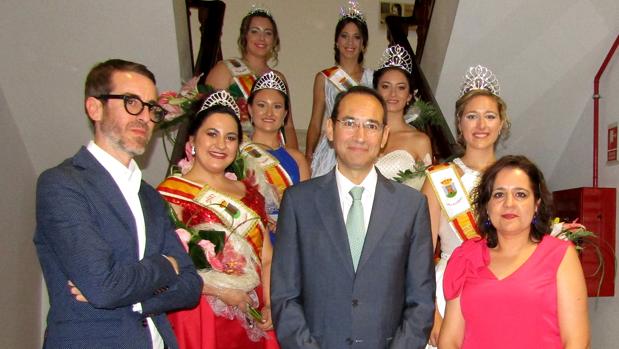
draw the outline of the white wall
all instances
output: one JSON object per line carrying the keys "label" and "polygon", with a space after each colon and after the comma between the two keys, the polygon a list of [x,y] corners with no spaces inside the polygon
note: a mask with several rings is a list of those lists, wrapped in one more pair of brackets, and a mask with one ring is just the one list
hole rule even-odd
{"label": "white wall", "polygon": [[[32,1],[6,0],[1,3],[2,25],[0,40],[2,47],[2,85],[8,104],[37,174],[74,154],[80,146],[87,143],[92,136],[83,107],[83,85],[87,72],[95,63],[111,58],[122,58],[144,63],[155,73],[160,88],[165,89],[175,88],[180,85],[182,67],[179,57],[173,5],[184,8],[184,1],[148,0],[135,0],[130,2],[118,0],[104,1]],[[153,142],[149,153],[139,161],[145,168],[145,178],[152,183],[158,183],[165,175],[165,163],[163,159],[160,142]],[[188,27],[180,25],[181,30]]]}
{"label": "white wall", "polygon": [[40,316],[41,282],[39,265],[35,254],[32,238],[35,225],[33,221],[34,204],[34,188],[35,172],[7,105],[3,89],[0,87],[0,138],[2,142],[0,149],[0,157],[3,161],[2,171],[0,171],[0,183],[4,183],[0,203],[0,221],[3,227],[0,231],[0,256],[2,256],[2,268],[0,268],[0,280],[4,280],[0,289],[0,307],[2,314],[0,318],[0,348],[31,348],[40,347]]}
{"label": "white wall", "polygon": [[[558,157],[558,163],[555,171],[549,179],[553,190],[592,186],[592,169],[590,165],[592,158],[592,137],[593,103],[592,99],[588,98],[588,100],[576,126],[569,139],[573,140]],[[600,81],[600,93],[602,97],[600,101],[599,159],[599,186],[618,188],[619,184],[619,164],[608,165],[606,159],[607,129],[608,125],[614,122],[619,122],[619,100],[615,97],[619,96],[619,51],[617,51],[607,67],[605,72]],[[619,340],[619,334],[616,329],[616,321],[619,317],[619,302],[615,296],[589,300],[590,320],[592,328],[592,348],[609,348],[616,347]],[[596,69],[592,71],[589,83],[590,98],[593,92],[593,78],[597,70],[615,38],[608,36],[605,45],[600,45],[600,54],[596,62]],[[619,285],[615,278],[615,294],[619,293]],[[619,240],[616,241],[615,252],[619,247]],[[619,231],[617,225],[615,232]]]}

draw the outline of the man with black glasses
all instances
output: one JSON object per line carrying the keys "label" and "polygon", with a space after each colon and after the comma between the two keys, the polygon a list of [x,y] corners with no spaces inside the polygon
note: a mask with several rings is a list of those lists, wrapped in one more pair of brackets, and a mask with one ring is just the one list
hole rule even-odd
{"label": "man with black glasses", "polygon": [[165,112],[158,104],[155,76],[143,65],[114,58],[97,65],[90,72],[85,83],[85,110],[94,127],[94,140],[72,157],[41,175],[37,185],[37,225],[34,241],[49,293],[50,303],[44,347],[51,348],[177,348],[177,343],[164,312],[197,304],[203,284],[176,235],[159,194],[141,179],[141,172],[133,158],[143,153],[152,134],[155,123],[163,119]]}

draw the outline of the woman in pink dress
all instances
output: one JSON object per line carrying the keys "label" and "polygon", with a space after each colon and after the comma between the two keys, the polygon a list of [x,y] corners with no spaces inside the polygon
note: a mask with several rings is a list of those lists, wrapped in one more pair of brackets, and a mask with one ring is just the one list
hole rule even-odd
{"label": "woman in pink dress", "polygon": [[569,242],[549,236],[552,200],[541,173],[537,167],[523,156],[505,156],[497,161],[484,172],[478,187],[474,205],[478,214],[477,221],[482,238],[467,240],[454,251],[448,263],[444,278],[444,293],[447,300],[446,314],[441,329],[439,343],[440,349],[461,348],[500,348],[504,349],[517,348],[588,348],[590,340],[587,305],[587,293],[582,269],[574,246]]}

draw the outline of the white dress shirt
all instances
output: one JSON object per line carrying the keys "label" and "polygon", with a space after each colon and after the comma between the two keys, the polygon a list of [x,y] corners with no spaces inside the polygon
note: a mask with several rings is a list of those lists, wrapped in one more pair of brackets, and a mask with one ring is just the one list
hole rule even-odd
{"label": "white dress shirt", "polygon": [[[144,256],[146,237],[144,217],[138,193],[141,185],[142,174],[136,162],[132,159],[127,167],[92,141],[87,145],[87,149],[95,158],[110,174],[118,186],[126,201],[134,217],[137,229],[138,247],[138,256],[141,261]],[[162,338],[155,326],[151,318],[146,317],[154,349],[164,349],[164,343]],[[141,303],[137,303],[133,305],[133,311],[142,313]]]}
{"label": "white dress shirt", "polygon": [[360,186],[364,188],[362,195],[361,202],[363,206],[364,216],[364,231],[366,232],[369,225],[377,182],[377,173],[375,168],[373,167],[362,182],[358,185],[353,183],[340,172],[337,165],[335,173],[336,177],[336,181],[344,222],[346,222],[348,213],[353,201],[352,197],[349,192],[354,186]]}

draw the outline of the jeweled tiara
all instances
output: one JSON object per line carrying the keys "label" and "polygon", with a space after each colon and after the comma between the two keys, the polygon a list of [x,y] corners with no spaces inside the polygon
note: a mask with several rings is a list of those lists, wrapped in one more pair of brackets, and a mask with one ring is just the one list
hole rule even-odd
{"label": "jeweled tiara", "polygon": [[264,89],[274,89],[279,91],[287,95],[287,91],[286,86],[284,82],[277,74],[272,71],[267,72],[269,73],[264,74],[256,80],[252,88],[252,92]]}
{"label": "jeweled tiara", "polygon": [[362,11],[360,10],[358,2],[353,0],[349,0],[348,2],[348,6],[346,7],[340,7],[340,17],[338,21],[340,21],[347,18],[351,18],[356,19],[366,24],[366,20],[364,15]]}
{"label": "jeweled tiara", "polygon": [[498,96],[500,91],[500,87],[498,79],[490,69],[480,65],[469,68],[464,78],[464,81],[461,87],[458,98],[462,97],[465,94],[473,90],[486,90],[495,95]]}
{"label": "jeweled tiara", "polygon": [[214,106],[222,106],[231,108],[235,113],[237,118],[241,117],[240,116],[240,110],[233,97],[225,90],[221,90],[214,92],[207,97],[204,102],[199,112],[200,112]]}
{"label": "jeweled tiara", "polygon": [[412,59],[410,55],[407,50],[403,47],[399,45],[395,45],[387,48],[384,52],[382,56],[380,65],[378,70],[385,68],[396,67],[405,70],[408,74],[412,74]]}

